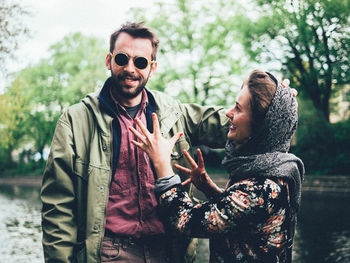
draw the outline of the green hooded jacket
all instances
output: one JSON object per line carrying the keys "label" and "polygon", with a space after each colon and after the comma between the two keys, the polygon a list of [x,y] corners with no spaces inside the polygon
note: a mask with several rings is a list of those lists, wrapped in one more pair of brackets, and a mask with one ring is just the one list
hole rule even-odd
{"label": "green hooded jacket", "polygon": [[[114,167],[118,157],[118,134],[115,130],[113,118],[104,99],[108,99],[105,86],[102,91],[90,94],[81,102],[70,107],[62,115],[58,121],[51,145],[50,153],[44,173],[41,191],[43,243],[45,262],[100,262],[100,250],[104,234],[106,210],[109,194],[109,189]],[[161,92],[147,90],[150,108],[157,113],[163,137],[169,138],[179,131],[184,133],[174,147],[172,155],[172,162],[185,166],[189,166],[182,153],[183,149],[189,150],[193,145],[205,145],[215,148],[224,148],[229,122],[222,107],[205,107],[194,104],[183,104]],[[170,246],[169,255],[173,262],[193,262],[195,253],[196,240],[191,240],[174,233],[168,233]],[[180,174],[182,180],[186,179],[185,175]]]}

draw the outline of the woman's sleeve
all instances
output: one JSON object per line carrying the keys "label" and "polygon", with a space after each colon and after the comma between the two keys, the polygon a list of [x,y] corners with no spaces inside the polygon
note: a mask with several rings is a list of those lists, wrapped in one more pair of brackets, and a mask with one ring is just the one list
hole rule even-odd
{"label": "woman's sleeve", "polygon": [[269,179],[263,180],[250,179],[236,183],[229,188],[222,194],[216,198],[195,206],[181,185],[175,187],[160,195],[160,211],[167,223],[181,232],[194,237],[201,237],[206,238],[220,234],[230,233],[240,226],[255,228],[264,225],[262,222],[268,221],[272,214],[280,210],[281,206],[279,201],[281,190],[280,186],[275,182]]}

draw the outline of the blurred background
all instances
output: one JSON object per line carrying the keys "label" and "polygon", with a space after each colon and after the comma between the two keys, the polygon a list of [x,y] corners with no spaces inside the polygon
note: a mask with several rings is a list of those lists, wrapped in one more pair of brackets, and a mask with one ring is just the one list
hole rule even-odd
{"label": "blurred background", "polygon": [[[39,186],[57,119],[68,106],[78,102],[88,93],[100,89],[108,75],[105,65],[105,57],[108,52],[110,34],[127,21],[143,21],[156,32],[160,40],[157,72],[147,85],[149,89],[161,90],[185,102],[194,102],[204,105],[222,105],[228,108],[232,106],[242,83],[254,68],[272,72],[281,79],[288,78],[292,87],[298,90],[299,114],[299,127],[294,137],[291,151],[303,160],[306,168],[306,176],[303,188],[303,197],[294,251],[295,262],[350,262],[350,158],[350,77],[349,70],[350,48],[350,0],[245,0],[203,0],[199,1],[181,0],[145,0],[141,1],[91,0],[0,0],[0,245],[0,262],[43,262],[41,244]],[[217,181],[226,180],[225,172],[220,166],[224,151],[203,148],[209,171]],[[201,240],[196,262],[207,262],[208,250],[206,240]]]}

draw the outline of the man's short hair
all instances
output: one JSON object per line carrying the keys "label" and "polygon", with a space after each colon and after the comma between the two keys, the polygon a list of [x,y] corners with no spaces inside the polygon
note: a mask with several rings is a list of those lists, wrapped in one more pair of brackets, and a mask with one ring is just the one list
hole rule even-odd
{"label": "man's short hair", "polygon": [[135,38],[141,38],[148,39],[151,41],[153,50],[152,51],[152,55],[151,59],[156,61],[156,56],[159,44],[159,41],[155,34],[149,28],[145,27],[144,26],[144,22],[137,23],[131,22],[127,22],[127,23],[122,25],[120,29],[112,33],[110,39],[110,51],[112,54],[115,46],[115,43],[120,33],[124,32]]}

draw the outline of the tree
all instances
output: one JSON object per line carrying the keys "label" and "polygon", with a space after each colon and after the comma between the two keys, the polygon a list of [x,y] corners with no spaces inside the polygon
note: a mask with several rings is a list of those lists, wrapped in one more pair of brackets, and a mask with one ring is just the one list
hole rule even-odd
{"label": "tree", "polygon": [[28,101],[29,97],[21,92],[21,84],[17,81],[12,82],[12,88],[9,92],[0,95],[0,145],[1,157],[5,159],[1,161],[2,166],[11,166],[12,162],[12,157],[11,155],[12,151],[18,147],[26,133],[26,131],[23,124],[28,120],[29,116],[29,112]]}
{"label": "tree", "polygon": [[287,0],[272,0],[266,1],[254,0],[254,10],[258,10],[258,14],[252,16],[244,10],[236,17],[236,26],[241,40],[251,58],[261,62],[274,61],[281,61],[286,76],[293,80],[293,85],[298,86],[301,93],[311,100],[315,108],[320,111],[327,122],[329,122],[330,105],[329,101],[335,85],[341,85],[350,82],[349,68],[350,46],[350,0]]}
{"label": "tree", "polygon": [[30,13],[22,7],[17,3],[12,1],[4,0],[0,0],[0,70],[4,70],[4,67],[3,67],[5,59],[14,51],[15,51],[18,46],[19,41],[20,37],[26,35],[29,31],[27,27],[21,22],[21,18],[25,15],[27,15]]}
{"label": "tree", "polygon": [[241,83],[234,84],[233,79],[241,74],[243,66],[241,59],[242,50],[235,40],[232,28],[232,18],[236,9],[235,1],[226,1],[222,0],[204,1],[177,0],[165,3],[160,2],[154,7],[146,12],[136,8],[132,12],[137,21],[147,21],[147,25],[155,30],[160,40],[160,48],[158,58],[158,69],[154,79],[149,83],[152,88],[162,90],[166,88],[166,92],[177,96],[184,101],[197,102],[203,104],[225,104],[232,103]]}
{"label": "tree", "polygon": [[[50,143],[57,120],[64,110],[70,105],[78,102],[88,93],[93,91],[102,85],[106,74],[104,62],[106,52],[103,48],[103,44],[102,40],[76,33],[67,36],[57,43],[53,45],[50,49],[52,55],[47,59],[43,59],[36,64],[25,68],[18,73],[13,82],[7,90],[2,101],[20,101],[16,111],[9,107],[6,111],[8,116],[0,119],[0,131],[9,134],[21,131],[23,135],[13,137],[16,143],[11,147],[11,151],[22,142],[31,142],[43,158],[43,148]],[[9,121],[5,118],[17,120],[11,122],[11,125],[7,124]],[[16,117],[18,115],[24,118]],[[4,108],[8,107],[7,103]]]}

